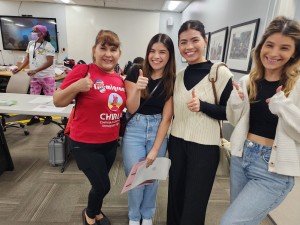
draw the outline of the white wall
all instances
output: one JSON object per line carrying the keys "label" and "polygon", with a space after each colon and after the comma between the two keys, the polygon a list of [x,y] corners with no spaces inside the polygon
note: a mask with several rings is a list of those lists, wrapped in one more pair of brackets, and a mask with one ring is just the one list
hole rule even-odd
{"label": "white wall", "polygon": [[[161,33],[165,33],[169,35],[172,38],[175,50],[175,53],[177,65],[177,71],[186,66],[188,64],[183,65],[181,62],[181,59],[180,54],[178,48],[178,31],[181,25],[181,14],[179,13],[169,13],[165,12],[160,14],[160,27],[159,29]],[[174,20],[173,21],[173,25],[169,26],[167,24],[168,19]]]}
{"label": "white wall", "polygon": [[[76,60],[82,59],[87,62],[91,62],[91,48],[94,43],[97,32],[101,29],[109,29],[115,31],[119,36],[121,40],[122,55],[119,62],[122,68],[126,64],[128,60],[132,60],[138,56],[145,57],[146,48],[151,37],[160,32],[167,32],[173,40],[177,37],[177,33],[178,28],[175,24],[180,24],[181,13],[175,13],[168,14],[164,13],[129,10],[118,10],[84,6],[69,6],[62,4],[58,4],[23,2],[0,1],[0,15],[9,15],[16,16],[25,14],[37,17],[47,17],[56,18],[57,22],[59,48],[60,52],[56,56],[58,62],[62,63],[64,58],[67,56]],[[25,53],[21,51],[11,51],[3,50],[1,35],[0,36],[0,47],[6,64],[15,64]],[[165,19],[170,16],[174,18],[174,25],[171,30],[166,25]],[[0,58],[0,64],[3,64],[1,56]],[[61,52],[64,47],[66,52]]]}
{"label": "white wall", "polygon": [[128,10],[120,10],[97,8],[77,6],[66,6],[66,16],[68,52],[70,58],[82,59],[87,62],[91,62],[92,47],[95,41],[95,38],[98,32],[102,29],[108,29],[117,33],[121,41],[122,54],[119,62],[122,69],[129,59],[131,61],[138,56],[145,57],[146,48],[151,37],[159,32],[159,13],[155,12],[132,11]]}
{"label": "white wall", "polygon": [[295,14],[295,18],[293,18],[299,22],[300,22],[300,0],[297,0],[296,3]]}
{"label": "white wall", "polygon": [[[272,18],[274,9],[275,11],[275,0],[233,0],[211,0],[207,1],[196,1],[192,2],[189,6],[183,13],[182,18],[182,22],[191,19],[197,19],[201,21],[205,26],[206,32],[212,32],[225,27],[228,26],[230,31],[230,26],[231,26],[245,22],[255,19],[260,18],[260,22],[257,39],[256,43],[258,43],[260,37],[266,26]],[[238,79],[245,74],[243,74],[234,72],[236,79]]]}

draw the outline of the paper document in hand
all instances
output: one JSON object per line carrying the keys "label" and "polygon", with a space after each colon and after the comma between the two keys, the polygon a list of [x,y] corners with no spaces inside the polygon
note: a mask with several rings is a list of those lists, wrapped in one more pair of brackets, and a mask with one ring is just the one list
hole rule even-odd
{"label": "paper document in hand", "polygon": [[158,157],[153,163],[152,165],[147,168],[146,167],[146,161],[142,161],[137,163],[133,166],[129,175],[125,183],[121,193],[127,192],[128,191],[136,187],[150,184],[154,182],[156,180],[166,180],[168,175],[169,170],[171,163],[170,159],[163,157]]}

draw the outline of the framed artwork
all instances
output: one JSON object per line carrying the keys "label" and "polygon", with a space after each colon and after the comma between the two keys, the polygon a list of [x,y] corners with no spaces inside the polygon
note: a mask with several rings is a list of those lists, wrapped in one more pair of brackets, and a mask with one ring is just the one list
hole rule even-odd
{"label": "framed artwork", "polygon": [[228,31],[228,27],[226,27],[210,33],[209,38],[209,42],[207,59],[211,60],[213,62],[217,62],[224,61],[225,53],[227,38]]}
{"label": "framed artwork", "polygon": [[230,29],[229,42],[226,61],[227,66],[233,71],[244,73],[249,73],[250,71],[252,62],[251,57],[251,50],[254,48],[257,36],[260,19],[256,19],[250,21],[233,26]]}
{"label": "framed artwork", "polygon": [[210,32],[209,32],[205,34],[207,41],[207,45],[203,52],[203,57],[207,59],[208,57],[209,42],[210,38]]}

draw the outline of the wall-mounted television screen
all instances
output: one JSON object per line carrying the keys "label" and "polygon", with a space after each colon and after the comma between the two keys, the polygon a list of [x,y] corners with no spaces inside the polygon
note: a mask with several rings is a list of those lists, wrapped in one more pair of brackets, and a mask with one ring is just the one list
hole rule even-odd
{"label": "wall-mounted television screen", "polygon": [[57,30],[56,19],[54,18],[27,17],[18,16],[6,16],[0,15],[0,25],[2,38],[3,50],[15,50],[26,51],[28,42],[30,41],[31,32],[33,27],[38,24],[41,25],[46,26],[48,31],[50,35],[51,43],[57,53],[59,50],[58,43]]}

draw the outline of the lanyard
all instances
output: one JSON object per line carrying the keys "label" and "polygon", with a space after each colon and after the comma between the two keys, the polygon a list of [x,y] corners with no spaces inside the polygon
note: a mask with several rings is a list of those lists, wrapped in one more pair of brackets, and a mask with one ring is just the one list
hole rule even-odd
{"label": "lanyard", "polygon": [[41,43],[36,49],[36,44],[38,42],[35,42],[33,52],[33,57],[34,59],[36,55],[35,54],[37,48],[38,50],[40,48],[44,41],[42,42]]}

